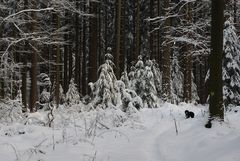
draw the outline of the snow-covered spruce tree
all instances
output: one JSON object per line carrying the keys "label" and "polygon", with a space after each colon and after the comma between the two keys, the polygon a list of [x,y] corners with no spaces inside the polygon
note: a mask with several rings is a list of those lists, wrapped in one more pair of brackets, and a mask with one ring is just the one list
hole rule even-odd
{"label": "snow-covered spruce tree", "polygon": [[126,88],[129,88],[129,85],[130,81],[129,83],[130,79],[129,81],[127,70],[125,68],[124,72],[123,72],[121,77],[120,80],[125,84]]}
{"label": "snow-covered spruce tree", "polygon": [[191,75],[192,75],[192,84],[191,82],[192,88],[191,86],[192,92],[192,103],[197,103],[198,100],[199,102],[199,98],[197,90],[197,86],[195,82],[194,83],[194,78],[193,71]]}
{"label": "snow-covered spruce tree", "polygon": [[38,84],[40,87],[41,95],[40,93],[39,102],[41,104],[45,104],[50,102],[51,98],[50,89],[51,89],[51,85],[52,85],[51,81],[49,77],[46,73],[41,73],[37,76],[38,80]]}
{"label": "snow-covered spruce tree", "polygon": [[45,89],[48,91],[50,90],[52,84],[49,76],[45,73],[41,73],[37,76],[38,80],[38,86],[39,84],[40,88]]}
{"label": "snow-covered spruce tree", "polygon": [[134,113],[138,110],[143,107],[142,99],[137,95],[135,91],[130,89],[126,88],[125,83],[123,81],[119,80],[120,81],[116,81],[116,84],[115,82],[117,88],[118,98],[119,96],[118,100],[121,100],[121,105],[120,103],[121,109],[122,111],[127,113],[129,114]]}
{"label": "snow-covered spruce tree", "polygon": [[[143,77],[144,81],[144,93],[143,98],[142,98],[146,106],[150,108],[156,108],[157,106],[157,90],[155,86],[155,81],[156,83],[158,78],[156,78],[152,70],[154,64],[153,63],[151,60],[147,60],[145,64],[146,65],[145,68]],[[160,76],[159,80],[161,78]],[[157,74],[156,72],[155,74]]]}
{"label": "snow-covered spruce tree", "polygon": [[177,56],[175,56],[173,57],[172,66],[172,82],[171,80],[172,86],[171,90],[172,94],[172,103],[177,104],[183,101],[183,81],[184,77],[182,71],[180,69],[179,62]]}
{"label": "snow-covered spruce tree", "polygon": [[144,74],[144,62],[142,61],[142,57],[140,56],[138,57],[138,61],[133,68],[132,66],[129,75],[130,80],[129,84],[131,89],[132,89],[142,98],[144,86],[143,76]]}
{"label": "snow-covered spruce tree", "polygon": [[78,91],[77,86],[74,82],[74,78],[73,77],[70,81],[69,87],[67,92],[66,94],[66,98],[65,102],[70,105],[77,104],[78,104],[80,100],[80,96]]}
{"label": "snow-covered spruce tree", "polygon": [[240,103],[240,43],[236,34],[236,30],[234,26],[233,19],[231,16],[225,23],[224,28],[224,43],[223,41],[224,46],[224,50],[223,69],[223,92],[224,102],[225,106],[230,105],[228,104],[239,105]]}
{"label": "snow-covered spruce tree", "polygon": [[90,103],[91,103],[92,108],[97,108],[97,107],[105,109],[105,108],[114,106],[117,104],[116,91],[115,83],[116,81],[117,80],[113,70],[114,63],[112,62],[113,58],[113,56],[109,53],[108,52],[105,56],[105,63],[100,66],[99,69],[99,76],[98,80],[94,83],[90,82],[89,85],[91,89],[92,93],[92,99]]}
{"label": "snow-covered spruce tree", "polygon": [[155,60],[147,60],[146,64],[149,64],[151,67],[151,69],[153,73],[154,82],[156,90],[157,90],[157,94],[159,98],[161,97],[162,89],[162,72],[161,72],[159,67]]}
{"label": "snow-covered spruce tree", "polygon": [[39,100],[41,104],[49,103],[50,101],[50,92],[47,91],[47,89],[43,89],[43,91],[41,92]]}
{"label": "snow-covered spruce tree", "polygon": [[130,83],[129,81],[130,87],[130,89],[134,90],[141,98],[143,102],[143,107],[153,108],[157,107],[157,91],[155,85],[154,75],[152,71],[152,67],[153,63],[150,60],[146,62],[146,66],[142,60],[141,56],[140,55],[138,61],[135,66],[131,68],[131,72],[129,73]]}

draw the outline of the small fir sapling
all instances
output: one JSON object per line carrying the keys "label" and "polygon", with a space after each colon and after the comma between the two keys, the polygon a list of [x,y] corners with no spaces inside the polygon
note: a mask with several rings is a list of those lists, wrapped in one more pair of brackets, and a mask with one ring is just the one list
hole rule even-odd
{"label": "small fir sapling", "polygon": [[172,89],[171,87],[172,93],[172,103],[176,103],[177,104],[183,101],[183,81],[184,77],[182,71],[181,72],[177,56],[175,56],[173,57],[172,66],[172,79],[171,84],[172,82]]}
{"label": "small fir sapling", "polygon": [[144,64],[142,60],[142,58],[140,55],[138,58],[138,61],[134,67],[131,67],[131,72],[129,73],[130,83],[130,88],[133,90],[142,98],[144,85],[143,77],[144,71]]}
{"label": "small fir sapling", "polygon": [[49,109],[44,107],[48,107],[49,106],[45,104],[52,102],[52,98],[50,92],[52,84],[48,75],[44,73],[42,73],[38,75],[38,83],[40,87],[41,91],[40,97],[39,98],[39,102],[37,102],[37,108],[39,109],[45,108],[46,111],[47,110]]}
{"label": "small fir sapling", "polygon": [[110,53],[111,49],[109,48],[108,47],[108,52],[105,56],[105,63],[100,66],[99,69],[99,76],[98,80],[94,83],[90,82],[89,85],[91,89],[92,93],[92,96],[91,105],[95,108],[99,107],[104,109],[108,107],[116,106],[117,102],[116,93],[116,89],[115,84],[116,80],[117,80],[113,70],[114,64],[112,60],[114,59]]}
{"label": "small fir sapling", "polygon": [[50,99],[50,92],[49,92],[45,89],[43,89],[42,94],[41,92],[39,100],[41,104],[49,103]]}
{"label": "small fir sapling", "polygon": [[144,63],[141,56],[139,56],[138,61],[134,67],[131,67],[131,71],[129,74],[129,79],[130,89],[131,89],[136,92],[138,96],[142,99],[144,106],[144,107],[153,108],[157,106],[157,102],[156,104],[157,98],[157,91],[155,85],[155,81],[154,75],[152,71],[152,68],[153,64],[151,60],[146,61],[146,66]]}
{"label": "small fir sapling", "polygon": [[198,91],[197,90],[197,86],[194,81],[194,76],[192,72],[192,84],[191,82],[192,88],[192,102],[196,104],[199,100]]}
{"label": "small fir sapling", "polygon": [[80,96],[76,85],[74,81],[74,79],[73,77],[70,81],[69,87],[67,93],[66,92],[66,97],[65,102],[70,105],[77,104],[78,104],[80,100]]}
{"label": "small fir sapling", "polygon": [[153,64],[151,60],[147,60],[145,64],[146,64],[145,67],[143,78],[144,80],[144,94],[143,101],[147,104],[145,105],[149,108],[156,108],[157,106],[157,91],[155,86],[155,82],[154,75],[152,71],[152,68]]}
{"label": "small fir sapling", "polygon": [[52,83],[49,76],[45,73],[40,73],[42,74],[39,74],[37,78],[38,78],[38,84],[41,88],[46,89],[48,90],[46,91],[49,91],[51,87]]}
{"label": "small fir sapling", "polygon": [[138,110],[143,107],[142,101],[140,97],[135,93],[136,92],[130,89],[126,89],[126,87],[124,83],[125,82],[120,81],[116,81],[116,85],[118,93],[120,94],[121,100],[121,108],[123,112],[125,112],[129,113],[129,114],[133,112],[133,113],[137,111],[135,110]]}
{"label": "small fir sapling", "polygon": [[161,72],[159,67],[155,60],[148,60],[152,65],[151,64],[151,69],[153,73],[154,82],[156,90],[157,90],[157,94],[159,98],[161,97],[162,89],[162,72]]}

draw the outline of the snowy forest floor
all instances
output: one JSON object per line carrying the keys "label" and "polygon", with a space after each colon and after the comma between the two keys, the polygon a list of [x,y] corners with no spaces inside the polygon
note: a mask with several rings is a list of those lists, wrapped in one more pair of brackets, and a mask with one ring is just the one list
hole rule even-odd
{"label": "snowy forest floor", "polygon": [[[44,120],[46,116],[46,112],[42,111],[30,115],[28,119],[23,120],[9,124],[0,124],[0,161],[240,161],[240,111],[237,112],[233,110],[225,114],[225,122],[221,124],[219,123],[214,123],[212,129],[206,129],[204,126],[207,121],[207,106],[196,106],[189,104],[181,104],[178,106],[165,103],[161,108],[155,109],[143,109],[137,113],[129,114],[122,113],[120,110],[110,109],[87,112],[77,112],[76,107],[69,108],[68,110],[59,108],[55,113],[55,118],[53,127],[48,127],[40,125]],[[186,120],[184,112],[187,108],[195,113],[195,118]],[[178,134],[176,132],[177,128]]]}

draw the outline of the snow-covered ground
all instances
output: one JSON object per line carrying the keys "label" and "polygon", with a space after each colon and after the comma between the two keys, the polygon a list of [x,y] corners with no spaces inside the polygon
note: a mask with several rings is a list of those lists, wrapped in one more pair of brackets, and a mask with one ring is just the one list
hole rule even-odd
{"label": "snow-covered ground", "polygon": [[[98,161],[240,161],[240,111],[237,112],[233,110],[225,114],[225,122],[221,124],[215,122],[210,130],[204,127],[207,120],[207,107],[203,106],[197,106],[186,104],[182,104],[178,106],[165,103],[161,108],[155,109],[143,109],[138,113],[127,115],[117,110],[112,109],[78,113],[74,110],[65,111],[60,109],[56,112],[54,126],[50,128],[45,126],[42,126],[38,123],[45,118],[44,113],[39,112],[31,115],[31,118],[25,126],[26,120],[8,125],[4,124],[0,124],[0,161]],[[187,109],[195,112],[195,118],[191,119],[185,119],[184,112]]]}

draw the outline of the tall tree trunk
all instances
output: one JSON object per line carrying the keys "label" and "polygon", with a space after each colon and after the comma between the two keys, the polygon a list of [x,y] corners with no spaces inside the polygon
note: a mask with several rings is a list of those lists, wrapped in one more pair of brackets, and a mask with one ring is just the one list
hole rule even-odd
{"label": "tall tree trunk", "polygon": [[[37,79],[37,51],[33,48],[36,48],[36,44],[35,42],[31,42],[32,48],[31,63],[30,76],[31,80],[30,95],[30,105],[29,103],[30,112],[34,112],[36,101],[38,100],[38,96]],[[32,33],[36,31],[36,23],[34,22],[33,21],[30,27],[30,30]],[[32,20],[35,21],[37,20],[35,12],[32,12],[31,15]],[[32,8],[35,9],[37,5],[35,5],[39,2],[34,0],[32,2]]]}
{"label": "tall tree trunk", "polygon": [[104,28],[105,32],[104,39],[105,43],[104,46],[105,44],[104,48],[105,47],[104,51],[106,51],[103,53],[107,53],[107,48],[109,47],[108,44],[108,7],[107,0],[105,0],[104,11]]}
{"label": "tall tree trunk", "polygon": [[97,10],[98,14],[97,16],[98,22],[98,58],[97,67],[99,68],[100,65],[103,64],[104,60],[104,55],[102,55],[103,52],[101,51],[104,51],[104,46],[102,44],[102,36],[101,38],[103,30],[102,29],[102,11],[101,13],[102,9],[102,3],[99,3],[98,8],[98,12]]}
{"label": "tall tree trunk", "polygon": [[209,92],[210,96],[210,102],[209,107],[210,115],[210,119],[217,118],[221,119],[222,120],[224,119],[223,98],[223,91],[222,86],[223,88],[222,79],[222,67],[223,47],[223,37],[224,11],[224,0],[212,0],[212,6],[211,11],[212,11],[211,32],[211,53],[209,58],[210,70],[210,84],[209,88],[210,88]]}
{"label": "tall tree trunk", "polygon": [[[155,59],[156,58],[155,54],[156,55],[155,53],[154,46],[154,39],[155,41],[154,35],[152,31],[154,30],[154,27],[152,23],[150,21],[149,28],[150,31],[149,35],[150,33],[149,37],[150,55],[151,59]],[[149,13],[150,11],[150,18],[154,18],[154,0],[150,0]]]}
{"label": "tall tree trunk", "polygon": [[[2,100],[5,96],[3,95],[5,95],[4,88],[4,78],[0,78],[0,89],[1,89],[0,93]],[[0,24],[0,38],[2,38],[3,34],[2,28],[3,30],[3,26],[4,25]],[[1,45],[0,43],[0,49],[2,52],[3,47],[2,43]]]}
{"label": "tall tree trunk", "polygon": [[237,13],[238,15],[237,10],[237,0],[234,0],[233,4],[234,2],[233,6],[234,14],[233,12],[234,16],[233,14],[234,20],[235,25],[237,22],[237,15],[238,17]]}
{"label": "tall tree trunk", "polygon": [[118,78],[120,79],[123,71],[124,71],[125,67],[126,54],[124,53],[126,52],[125,49],[125,18],[126,20],[125,15],[125,9],[126,1],[122,1],[121,8],[122,12],[121,10],[121,27],[120,31],[121,29],[120,34],[120,48],[119,63],[119,74]]}
{"label": "tall tree trunk", "polygon": [[[21,87],[22,93],[22,101],[23,107],[22,111],[25,112],[27,111],[27,57],[28,56],[24,55],[22,57],[23,61],[22,59],[23,64],[22,75],[22,89]],[[25,48],[27,51],[27,44],[24,46],[26,46]]]}
{"label": "tall tree trunk", "polygon": [[[163,98],[164,101],[170,101],[171,99],[171,44],[169,42],[168,38],[165,38],[165,44],[163,48],[162,60],[163,66],[162,82]],[[167,34],[170,34],[170,28],[171,22],[170,18],[167,18],[164,25],[165,29],[165,36],[167,36]],[[168,10],[170,2],[169,0],[164,0],[164,6],[166,11],[165,12],[167,15],[167,10]],[[167,16],[166,14],[165,16]]]}
{"label": "tall tree trunk", "polygon": [[73,75],[73,45],[72,45],[74,42],[73,38],[73,34],[74,33],[70,32],[69,40],[71,43],[69,45],[69,53],[68,57],[69,65],[68,70],[69,76],[68,74],[69,83],[71,79],[74,78]]}
{"label": "tall tree trunk", "polygon": [[[82,66],[83,64],[82,71],[82,94],[85,95],[87,94],[87,69],[86,71],[87,67],[87,61],[86,63],[87,57],[87,51],[86,47],[87,45],[86,40],[87,42],[86,30],[87,32],[86,27],[87,29],[86,21],[86,17],[83,17],[83,22],[82,37],[82,51],[83,55]],[[83,8],[83,12],[86,12],[86,4],[84,4]]]}
{"label": "tall tree trunk", "polygon": [[[69,83],[68,72],[68,65],[69,49],[69,33],[65,33],[64,38],[64,40],[66,44],[64,46],[64,75],[63,90],[64,94],[66,94],[68,90]],[[70,16],[68,11],[64,11],[66,12],[65,15],[65,25],[69,25],[69,21],[70,17],[68,16]]]}
{"label": "tall tree trunk", "polygon": [[89,82],[95,82],[97,79],[97,61],[98,43],[98,33],[97,16],[97,10],[98,2],[91,1],[90,4],[90,13],[94,15],[94,16],[89,18],[90,20],[89,32],[90,34],[89,51],[89,68],[88,75],[89,73],[88,79],[89,77]]}
{"label": "tall tree trunk", "polygon": [[120,76],[120,56],[121,52],[120,54],[121,46],[121,22],[122,8],[121,10],[122,6],[122,2],[123,4],[122,0],[117,0],[116,9],[116,47],[115,52],[114,61],[116,68],[116,75],[118,79]]}
{"label": "tall tree trunk", "polygon": [[[190,103],[192,100],[192,67],[193,69],[192,60],[192,53],[191,48],[192,48],[190,44],[186,44],[185,47],[184,54],[185,52],[184,61],[185,59],[184,64],[185,68],[184,69],[184,100],[186,103]],[[192,16],[191,7],[190,3],[186,5],[186,18],[187,26],[189,27],[191,25],[192,21]],[[190,39],[191,37],[191,33],[186,33],[186,34]]]}
{"label": "tall tree trunk", "polygon": [[[27,53],[28,47],[28,42],[25,42],[24,51],[25,51],[27,52],[23,54],[25,55],[22,55],[23,68],[22,69],[22,86],[21,90],[22,94],[22,102],[23,106],[22,110],[23,112],[27,112],[27,57],[28,51]],[[28,0],[24,0],[24,9],[27,9],[28,7]],[[25,19],[28,20],[28,14],[26,13],[24,14],[27,14]],[[26,29],[28,29],[28,26],[26,26]]]}
{"label": "tall tree trunk", "polygon": [[[79,20],[79,15],[80,14],[76,13],[75,18],[75,82],[77,86],[79,93],[80,91],[80,72],[81,74],[80,67],[80,53],[81,55],[80,50],[80,37],[79,22],[80,18]],[[76,8],[79,9],[79,0],[76,0]]]}
{"label": "tall tree trunk", "polygon": [[136,0],[136,14],[135,12],[136,16],[136,18],[135,22],[136,20],[135,31],[135,35],[136,33],[135,37],[136,41],[135,39],[135,45],[136,45],[135,47],[134,60],[137,60],[139,55],[140,55],[140,43],[141,37],[140,33],[141,35],[140,30],[140,5],[141,1],[140,0]]}
{"label": "tall tree trunk", "polygon": [[[55,83],[55,99],[57,107],[59,106],[60,102],[60,47],[61,46],[57,45],[55,51],[56,49],[55,53],[56,51],[56,68]],[[56,19],[55,19],[56,21],[57,31],[60,27],[60,19],[58,15],[54,15]],[[57,40],[59,36],[57,34],[56,38],[57,36]]]}

